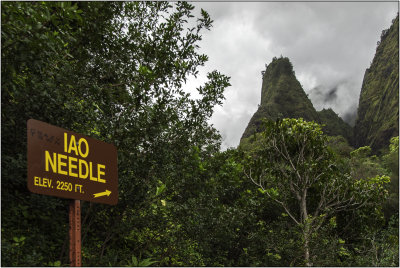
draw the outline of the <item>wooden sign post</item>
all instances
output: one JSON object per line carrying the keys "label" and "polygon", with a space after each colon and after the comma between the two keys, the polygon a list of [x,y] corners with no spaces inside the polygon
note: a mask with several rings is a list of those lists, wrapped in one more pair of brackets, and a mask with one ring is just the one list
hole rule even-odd
{"label": "wooden sign post", "polygon": [[71,266],[77,267],[81,266],[81,215],[80,200],[113,205],[118,203],[118,180],[117,151],[115,146],[98,140],[33,119],[29,119],[27,123],[27,158],[28,162],[27,173],[27,185],[29,190],[34,193],[72,199],[69,208],[69,218],[70,256]]}
{"label": "wooden sign post", "polygon": [[69,231],[70,251],[69,249],[70,257],[70,266],[75,267],[81,267],[81,217],[80,200],[71,200],[69,208],[69,223],[70,227]]}

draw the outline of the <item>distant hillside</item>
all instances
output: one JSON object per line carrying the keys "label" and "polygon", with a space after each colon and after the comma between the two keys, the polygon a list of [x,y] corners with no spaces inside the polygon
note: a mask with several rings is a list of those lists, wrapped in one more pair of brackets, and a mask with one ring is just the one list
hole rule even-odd
{"label": "distant hillside", "polygon": [[352,137],[352,128],[339,117],[334,111],[330,109],[317,112],[301,86],[295,75],[292,65],[288,58],[284,57],[274,58],[268,66],[263,74],[263,80],[261,92],[261,103],[256,112],[252,117],[242,136],[242,139],[247,138],[254,134],[262,131],[262,118],[268,118],[274,120],[278,118],[303,118],[308,121],[313,121],[326,125],[323,129],[327,134],[332,136],[343,135],[349,142]]}
{"label": "distant hillside", "polygon": [[336,136],[340,135],[344,137],[347,141],[349,144],[353,144],[353,129],[350,125],[343,121],[344,120],[337,115],[331,108],[327,109],[324,109],[320,111],[317,112],[319,117],[319,121],[318,122],[325,125],[323,128],[324,133],[330,136]]}
{"label": "distant hillside", "polygon": [[372,148],[375,153],[388,146],[390,138],[399,135],[399,127],[398,123],[399,119],[399,34],[398,30],[399,26],[399,17],[397,15],[390,28],[382,32],[381,38],[371,65],[365,72],[359,102],[357,117],[354,132],[355,145],[358,147],[368,145]]}

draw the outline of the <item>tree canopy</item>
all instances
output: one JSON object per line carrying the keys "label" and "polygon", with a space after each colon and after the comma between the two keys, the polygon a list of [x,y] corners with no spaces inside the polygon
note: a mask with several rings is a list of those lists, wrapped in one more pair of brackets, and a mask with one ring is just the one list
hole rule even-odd
{"label": "tree canopy", "polygon": [[380,204],[380,198],[384,198],[388,191],[384,189],[384,184],[389,182],[390,178],[386,176],[377,176],[373,178],[363,177],[359,179],[353,177],[344,169],[342,164],[337,162],[334,155],[327,146],[327,140],[320,127],[317,123],[303,121],[303,119],[284,119],[275,121],[266,121],[265,131],[263,133],[263,142],[254,160],[252,160],[246,176],[256,184],[262,192],[282,207],[285,212],[301,230],[303,244],[305,266],[311,266],[314,256],[310,255],[310,240],[329,219],[333,219],[338,212],[358,209],[368,205],[371,201]]}

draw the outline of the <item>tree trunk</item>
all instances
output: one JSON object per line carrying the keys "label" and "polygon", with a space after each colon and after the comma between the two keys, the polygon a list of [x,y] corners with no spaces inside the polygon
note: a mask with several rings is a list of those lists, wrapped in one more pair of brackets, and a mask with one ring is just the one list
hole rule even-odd
{"label": "tree trunk", "polygon": [[304,189],[302,193],[300,205],[301,219],[303,226],[304,251],[304,258],[306,266],[309,267],[312,265],[310,262],[309,241],[310,233],[310,224],[308,220],[307,203],[306,204],[307,193],[307,189]]}
{"label": "tree trunk", "polygon": [[308,267],[312,266],[310,262],[309,244],[309,235],[306,233],[304,233],[304,255],[305,265]]}

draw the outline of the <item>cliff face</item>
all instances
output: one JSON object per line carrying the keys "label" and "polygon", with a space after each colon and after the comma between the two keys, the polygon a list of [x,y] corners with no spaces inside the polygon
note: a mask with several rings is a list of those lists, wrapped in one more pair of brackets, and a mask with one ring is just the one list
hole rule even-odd
{"label": "cliff face", "polygon": [[313,121],[326,125],[323,129],[326,134],[334,136],[342,135],[350,142],[352,130],[350,126],[346,123],[335,113],[330,109],[317,112],[308,98],[296,77],[291,63],[288,58],[274,58],[272,62],[268,65],[266,70],[263,76],[263,80],[261,94],[261,103],[256,112],[251,119],[245,131],[242,136],[242,140],[249,137],[254,134],[262,131],[262,118],[266,118],[274,120],[278,118],[299,118],[301,117],[307,121]]}
{"label": "cliff face", "polygon": [[399,17],[397,16],[389,30],[382,31],[381,40],[376,50],[372,64],[366,71],[364,77],[360,96],[356,122],[354,130],[354,138],[356,147],[369,145],[375,153],[388,146],[390,138],[399,135],[399,128],[398,124],[399,116],[399,35],[398,31],[399,25]]}

